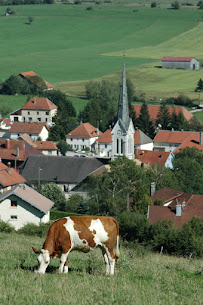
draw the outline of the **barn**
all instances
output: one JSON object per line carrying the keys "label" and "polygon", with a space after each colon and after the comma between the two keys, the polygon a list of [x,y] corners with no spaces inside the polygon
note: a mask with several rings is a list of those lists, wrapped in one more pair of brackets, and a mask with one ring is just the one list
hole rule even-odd
{"label": "barn", "polygon": [[199,61],[197,60],[193,57],[163,57],[162,60],[162,68],[179,69],[195,70],[199,70]]}

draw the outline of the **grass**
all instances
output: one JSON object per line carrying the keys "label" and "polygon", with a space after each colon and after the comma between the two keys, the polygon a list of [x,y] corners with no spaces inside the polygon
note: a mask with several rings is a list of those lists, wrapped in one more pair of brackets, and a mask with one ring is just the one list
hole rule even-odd
{"label": "grass", "polygon": [[203,111],[198,111],[200,112],[195,112],[195,114],[199,119],[200,120],[203,122]]}
{"label": "grass", "polygon": [[[91,11],[86,10],[87,5],[37,5],[11,6],[16,12],[15,16],[6,17],[0,15],[0,26],[5,30],[0,32],[0,41],[4,42],[1,46],[0,51],[1,79],[4,80],[12,74],[32,70],[51,83],[57,88],[69,94],[83,94],[85,82],[91,79],[100,80],[104,78],[115,81],[120,81],[122,65],[122,59],[125,49],[127,74],[135,84],[136,88],[145,92],[148,97],[166,97],[183,93],[195,99],[196,95],[193,91],[203,71],[164,70],[154,67],[161,65],[161,58],[168,55],[173,56],[193,56],[203,61],[203,43],[201,38],[203,33],[202,12],[195,7],[178,10],[172,10],[165,7],[153,9],[146,7],[139,6],[138,11],[134,12],[134,5],[94,5]],[[34,16],[33,24],[28,24],[27,16]]]}
{"label": "grass", "polygon": [[172,257],[151,253],[140,247],[133,248],[121,246],[121,255],[119,265],[117,266],[115,276],[112,277],[104,275],[104,264],[100,250],[96,250],[90,253],[86,254],[76,252],[70,253],[69,266],[70,270],[69,274],[57,274],[56,269],[59,265],[58,259],[52,260],[49,267],[48,272],[44,275],[37,275],[33,271],[37,264],[36,255],[32,252],[31,247],[41,248],[44,238],[34,237],[28,237],[14,233],[10,234],[0,233],[0,238],[1,242],[4,246],[4,250],[0,254],[0,303],[7,305],[13,304],[18,305],[30,304],[34,305],[55,304],[100,305],[119,304],[154,305],[161,304],[174,305],[179,304],[190,305],[201,304],[203,295],[202,278],[203,265],[201,260]]}
{"label": "grass", "polygon": [[15,110],[19,109],[25,104],[27,100],[27,96],[19,95],[21,96],[0,95],[0,109],[3,106],[8,106],[11,110],[11,112]]}

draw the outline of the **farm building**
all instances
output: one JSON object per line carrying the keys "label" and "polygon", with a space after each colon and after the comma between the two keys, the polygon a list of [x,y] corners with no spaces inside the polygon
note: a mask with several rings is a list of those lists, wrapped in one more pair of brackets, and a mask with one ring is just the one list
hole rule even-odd
{"label": "farm building", "polygon": [[162,68],[180,69],[195,70],[199,70],[199,61],[198,61],[193,57],[163,57],[162,60]]}

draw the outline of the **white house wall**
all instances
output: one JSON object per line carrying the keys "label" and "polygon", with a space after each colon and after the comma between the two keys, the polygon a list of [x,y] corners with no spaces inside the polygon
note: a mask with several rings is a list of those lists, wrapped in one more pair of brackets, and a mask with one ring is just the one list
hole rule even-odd
{"label": "white house wall", "polygon": [[[37,225],[38,225],[42,222],[48,222],[49,220],[49,213],[45,215],[37,209],[25,202],[19,198],[13,195],[6,199],[0,203],[0,219],[12,225],[17,230],[19,229],[28,223],[33,223]],[[11,204],[11,200],[17,201],[17,207],[12,207]],[[17,219],[11,219],[11,216],[17,216]]]}
{"label": "white house wall", "polygon": [[70,137],[66,138],[66,142],[71,146],[73,150],[83,150],[88,147],[91,151],[91,146],[98,138],[99,137],[85,138],[68,138]]}
{"label": "white house wall", "polygon": [[137,149],[144,150],[153,151],[154,145],[152,141],[151,143],[150,143],[139,145],[137,146],[136,144]]}
{"label": "white house wall", "polygon": [[173,152],[176,148],[180,146],[181,143],[170,143],[158,142],[154,142],[154,150],[156,151],[160,151]]}

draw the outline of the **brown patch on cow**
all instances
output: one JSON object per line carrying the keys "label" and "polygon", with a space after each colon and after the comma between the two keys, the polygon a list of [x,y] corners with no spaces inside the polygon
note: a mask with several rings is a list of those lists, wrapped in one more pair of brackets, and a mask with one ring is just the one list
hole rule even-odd
{"label": "brown patch on cow", "polygon": [[78,233],[80,239],[83,240],[85,239],[87,241],[90,248],[94,248],[96,245],[94,241],[94,236],[90,230],[89,229],[89,228],[91,224],[92,219],[96,219],[99,217],[92,217],[86,216],[82,217],[82,216],[79,217],[75,216],[71,216],[71,218],[74,222],[74,229],[79,232]]}
{"label": "brown patch on cow", "polygon": [[95,236],[96,232],[94,229],[92,232]]}
{"label": "brown patch on cow", "polygon": [[86,244],[86,242],[87,241],[83,240],[83,244]]}

